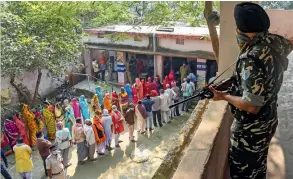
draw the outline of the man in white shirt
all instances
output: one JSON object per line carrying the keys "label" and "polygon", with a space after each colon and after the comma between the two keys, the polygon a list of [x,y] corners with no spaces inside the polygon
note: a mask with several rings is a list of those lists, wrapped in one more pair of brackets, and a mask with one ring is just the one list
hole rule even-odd
{"label": "man in white shirt", "polygon": [[97,79],[94,79],[96,82],[99,77],[99,65],[98,61],[94,58],[92,60],[92,64],[94,73],[94,77]]}
{"label": "man in white shirt", "polygon": [[86,136],[86,140],[88,147],[89,152],[88,153],[88,159],[91,161],[95,161],[96,159],[95,157],[94,159],[95,147],[96,142],[95,137],[95,135],[92,127],[92,123],[90,119],[86,119],[85,122],[84,128],[84,132]]}
{"label": "man in white shirt", "polygon": [[60,150],[63,160],[65,168],[71,165],[68,160],[69,150],[69,149],[71,145],[71,136],[68,128],[63,128],[63,124],[62,122],[58,122],[57,124],[56,141],[58,145],[58,149]]}
{"label": "man in white shirt", "polygon": [[170,111],[169,107],[171,103],[171,101],[169,96],[166,92],[165,94],[163,89],[160,89],[160,93],[161,105],[161,114],[163,123],[169,123],[172,121],[169,121],[169,117],[170,115],[169,116]]}
{"label": "man in white shirt", "polygon": [[[174,101],[177,96],[177,94],[171,89],[169,84],[167,84],[166,87],[167,88],[164,93],[168,94],[170,102],[170,105],[174,104]],[[169,111],[171,111],[171,114],[170,115],[172,120],[173,115],[172,117],[172,114],[174,114],[173,110],[175,109],[173,108]]]}

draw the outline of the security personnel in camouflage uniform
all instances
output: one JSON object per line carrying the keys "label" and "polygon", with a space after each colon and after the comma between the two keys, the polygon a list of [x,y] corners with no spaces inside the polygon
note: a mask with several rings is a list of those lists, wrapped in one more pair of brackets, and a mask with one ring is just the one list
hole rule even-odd
{"label": "security personnel in camouflage uniform", "polygon": [[234,10],[234,17],[237,25],[236,36],[241,51],[238,57],[235,74],[237,81],[238,92],[234,95],[226,94],[222,92],[218,91],[211,87],[210,88],[214,95],[214,100],[225,100],[236,109],[232,111],[235,118],[231,127],[230,150],[229,160],[230,172],[231,179],[266,179],[267,158],[270,141],[276,130],[278,122],[277,115],[277,95],[283,82],[283,73],[286,69],[288,64],[288,59],[286,58],[293,48],[291,42],[280,36],[268,33],[270,22],[269,18],[265,11],[259,5],[248,2],[237,4]]}

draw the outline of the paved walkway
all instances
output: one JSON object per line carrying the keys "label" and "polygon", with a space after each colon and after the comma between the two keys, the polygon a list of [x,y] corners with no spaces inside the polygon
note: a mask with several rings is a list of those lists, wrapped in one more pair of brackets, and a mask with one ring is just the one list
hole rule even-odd
{"label": "paved walkway", "polygon": [[278,108],[279,124],[275,135],[271,142],[268,159],[268,179],[293,179],[293,169],[292,171],[293,163],[293,53],[291,53],[289,57],[289,69],[285,72],[284,81],[280,93],[279,92]]}
{"label": "paved walkway", "polygon": [[[159,166],[166,155],[169,148],[172,144],[172,140],[176,139],[181,128],[188,118],[191,113],[183,113],[182,116],[174,118],[170,124],[168,124],[161,128],[156,128],[152,134],[146,135],[138,134],[135,127],[135,137],[138,141],[135,143],[129,142],[127,125],[124,124],[125,130],[120,139],[124,142],[120,143],[121,148],[113,150],[105,156],[94,162],[86,162],[86,164],[81,166],[77,166],[77,155],[75,146],[71,148],[70,156],[72,165],[67,170],[67,174],[68,178],[77,179],[95,179],[99,178],[104,179],[147,179],[151,177]],[[43,166],[41,158],[39,156],[38,151],[34,151],[32,155],[34,165],[33,172],[33,179],[45,179]],[[9,172],[12,176],[13,179],[20,179],[19,175],[15,172],[14,155],[10,155],[8,158],[9,164]],[[148,161],[139,163],[137,162],[142,159],[146,159]],[[112,143],[112,148],[114,145],[114,137]]]}

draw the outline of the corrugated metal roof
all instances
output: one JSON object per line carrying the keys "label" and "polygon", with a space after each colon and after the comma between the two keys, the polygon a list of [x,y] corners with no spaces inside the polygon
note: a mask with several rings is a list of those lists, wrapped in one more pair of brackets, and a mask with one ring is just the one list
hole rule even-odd
{"label": "corrugated metal roof", "polygon": [[[171,27],[174,28],[174,32],[168,32],[160,31],[156,31],[157,28],[162,26],[133,26],[121,25],[117,25],[115,26],[109,26],[98,28],[88,28],[84,29],[85,31],[89,33],[108,32],[124,32],[133,33],[152,34],[152,33],[159,34],[163,34],[178,35],[197,36],[209,36],[209,31],[207,27]],[[218,35],[219,33],[219,27],[217,27]]]}

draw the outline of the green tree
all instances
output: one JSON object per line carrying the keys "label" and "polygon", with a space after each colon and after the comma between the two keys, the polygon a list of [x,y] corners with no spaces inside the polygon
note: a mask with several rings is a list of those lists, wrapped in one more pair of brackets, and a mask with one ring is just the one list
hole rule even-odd
{"label": "green tree", "polygon": [[1,15],[1,70],[1,76],[6,77],[10,77],[10,83],[14,86],[21,96],[25,95],[19,87],[18,90],[14,81],[15,77],[21,75],[25,72],[37,70],[38,75],[33,96],[31,101],[30,95],[26,94],[25,102],[30,102],[35,103],[37,98],[42,75],[42,69],[48,70],[50,74],[58,76],[64,74],[68,69],[69,65],[77,66],[80,65],[78,59],[84,47],[82,40],[82,26],[99,25],[104,25],[108,23],[117,23],[121,21],[129,21],[132,17],[129,10],[129,6],[127,3],[105,2],[8,2],[1,4],[2,8]]}

